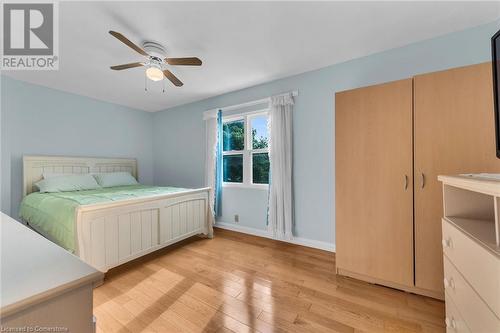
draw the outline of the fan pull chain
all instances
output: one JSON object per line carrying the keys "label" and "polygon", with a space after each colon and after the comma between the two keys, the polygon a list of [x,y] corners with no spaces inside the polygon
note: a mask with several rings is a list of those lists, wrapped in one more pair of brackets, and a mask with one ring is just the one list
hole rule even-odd
{"label": "fan pull chain", "polygon": [[161,92],[165,93],[165,79],[162,79],[163,91]]}
{"label": "fan pull chain", "polygon": [[147,77],[146,72],[144,77],[145,79],[145,91],[147,92],[148,91],[147,86]]}

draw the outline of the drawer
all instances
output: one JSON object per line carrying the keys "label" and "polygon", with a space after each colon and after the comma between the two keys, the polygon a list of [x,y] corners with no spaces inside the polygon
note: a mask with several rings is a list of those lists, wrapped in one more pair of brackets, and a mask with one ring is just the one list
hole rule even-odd
{"label": "drawer", "polygon": [[469,329],[460,315],[455,305],[451,299],[450,300],[446,299],[446,317],[445,321],[446,325],[446,333],[471,333],[470,329]]}
{"label": "drawer", "polygon": [[444,218],[442,223],[443,243],[443,249],[444,253],[471,286],[488,305],[495,314],[500,318],[500,258],[495,256],[473,240],[446,220]]}
{"label": "drawer", "polygon": [[487,333],[492,332],[500,332],[500,321],[486,304],[465,280],[461,275],[445,256],[444,259],[444,281],[446,302],[452,301],[465,321],[470,331],[479,333],[483,332]]}

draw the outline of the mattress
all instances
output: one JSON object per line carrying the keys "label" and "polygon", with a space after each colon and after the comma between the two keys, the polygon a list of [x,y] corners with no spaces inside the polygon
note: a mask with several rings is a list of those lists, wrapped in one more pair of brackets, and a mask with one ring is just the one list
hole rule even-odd
{"label": "mattress", "polygon": [[75,239],[75,211],[77,207],[87,205],[120,201],[139,198],[143,198],[185,191],[188,190],[183,188],[167,187],[159,187],[140,185],[130,185],[92,190],[67,192],[47,193],[31,193],[24,198],[20,206],[20,217],[30,225],[34,229],[52,241],[69,251],[74,253],[76,248]]}

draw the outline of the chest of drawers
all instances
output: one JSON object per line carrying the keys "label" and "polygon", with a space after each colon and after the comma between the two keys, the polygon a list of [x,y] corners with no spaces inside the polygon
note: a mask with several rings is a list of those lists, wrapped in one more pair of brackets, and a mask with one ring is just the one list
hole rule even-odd
{"label": "chest of drawers", "polygon": [[489,333],[500,332],[500,266],[499,225],[500,181],[481,177],[467,176],[440,176],[439,179],[443,182],[444,202],[444,216],[442,220],[442,235],[444,271],[444,280],[446,308],[446,322],[447,332],[459,333],[457,332]]}

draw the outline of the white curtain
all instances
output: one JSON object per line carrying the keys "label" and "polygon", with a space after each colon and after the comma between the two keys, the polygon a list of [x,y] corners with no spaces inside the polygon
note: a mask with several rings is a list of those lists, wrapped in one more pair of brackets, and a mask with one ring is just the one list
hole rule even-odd
{"label": "white curtain", "polygon": [[270,161],[270,180],[269,203],[269,228],[273,235],[276,239],[289,240],[293,239],[293,215],[292,160],[293,143],[292,140],[292,114],[294,102],[291,92],[287,94],[271,97],[270,104],[269,122],[270,134],[270,147],[269,151]]}
{"label": "white curtain", "polygon": [[208,236],[213,238],[213,225],[215,222],[215,213],[214,209],[215,205],[216,160],[217,142],[217,117],[210,117],[205,120],[206,124],[206,150],[205,173],[205,186],[212,188],[209,192],[209,225]]}

